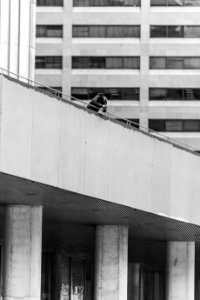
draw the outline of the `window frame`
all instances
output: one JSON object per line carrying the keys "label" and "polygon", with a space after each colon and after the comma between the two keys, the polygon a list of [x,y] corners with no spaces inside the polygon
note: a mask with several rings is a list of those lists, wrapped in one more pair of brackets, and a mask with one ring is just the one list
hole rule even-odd
{"label": "window frame", "polygon": [[[120,38],[140,38],[140,25],[72,25],[72,38]],[[84,28],[87,34],[83,35],[79,34],[78,29],[79,28]],[[110,33],[111,29],[115,30],[118,29],[119,34],[117,35],[115,34],[111,35]],[[94,34],[93,30],[95,29],[96,27],[97,34]],[[102,31],[102,33],[105,32],[104,34],[100,34],[100,28]],[[132,33],[136,33],[135,35]],[[131,32],[132,34],[129,33]]]}
{"label": "window frame", "polygon": [[[53,24],[46,25],[38,24],[36,26],[36,38],[63,38],[63,25]],[[56,28],[57,26],[57,30],[60,29],[60,35],[49,36],[48,34],[48,30],[52,30],[52,28]],[[38,30],[40,27],[44,29],[45,34],[43,35],[38,34]]]}
{"label": "window frame", "polygon": [[[36,56],[35,63],[35,69],[62,69],[63,67],[63,57],[61,56]],[[41,59],[43,62],[43,67],[38,67],[37,64],[37,59]],[[52,63],[53,61],[54,65],[53,67],[47,67],[47,65]],[[60,66],[56,66],[56,64],[59,64],[60,62]],[[57,63],[56,61],[57,59]]]}
{"label": "window frame", "polygon": [[[100,87],[90,88],[92,87],[71,87],[71,95],[74,97],[81,98],[81,100],[90,100],[94,98],[98,92],[102,92],[110,101],[140,101],[140,88],[138,87],[131,88],[105,87],[104,88]],[[78,97],[74,95],[73,89],[76,90],[74,89],[78,90],[76,91],[77,93],[79,89],[85,90],[85,95],[87,95],[87,97],[82,97],[81,94]],[[110,96],[109,95],[109,90],[113,90],[111,89],[116,90],[116,91],[120,96],[117,98]],[[126,96],[129,89],[129,91],[131,90],[133,97],[128,96],[127,98]],[[111,95],[112,95],[111,91],[110,94]]]}
{"label": "window frame", "polygon": [[[80,0],[73,0],[73,7],[87,7],[91,6],[96,7],[115,7],[141,7],[141,0],[130,0],[128,1],[133,3],[129,5],[127,0],[120,0],[122,1],[117,0],[118,2],[119,3],[115,5],[115,0],[104,0],[104,2],[101,0],[85,0],[85,5],[81,4],[82,5],[78,5],[78,1]],[[99,2],[95,4],[95,1]],[[103,6],[102,4],[103,2]],[[83,3],[83,0],[82,1]]]}
{"label": "window frame", "polygon": [[[127,57],[121,56],[123,57],[117,56],[72,56],[72,69],[124,69],[139,70],[140,68],[140,58],[139,56]],[[137,68],[125,68],[125,61],[127,58],[131,59],[132,57],[133,61],[137,62]],[[114,65],[108,68],[107,66],[109,65],[108,63],[109,59],[111,61],[113,60],[121,62],[121,67],[115,67]],[[84,65],[81,67],[77,66],[79,62],[80,66],[83,63],[85,59],[85,66]],[[97,65],[98,65],[99,63],[99,67],[94,66]]]}
{"label": "window frame", "polygon": [[[47,7],[45,6],[52,7],[62,7],[64,6],[64,2],[63,0],[53,0],[54,1],[55,1],[55,4],[53,5],[51,4],[52,0],[43,0],[37,0],[36,6],[41,7]],[[59,3],[56,3],[57,2]]]}

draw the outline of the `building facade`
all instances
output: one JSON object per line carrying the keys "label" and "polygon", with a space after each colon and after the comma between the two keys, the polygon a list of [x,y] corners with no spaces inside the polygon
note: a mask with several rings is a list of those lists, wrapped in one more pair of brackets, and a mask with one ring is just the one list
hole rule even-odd
{"label": "building facade", "polygon": [[139,122],[141,128],[146,127],[155,130],[200,149],[200,85],[200,56],[199,52],[200,34],[200,1],[196,0],[109,0],[102,1],[94,0],[50,0],[38,0],[37,7],[36,52],[36,60],[35,79],[46,85],[57,88],[70,96],[85,100],[91,99],[99,91],[103,91],[109,100],[109,112],[119,116]]}

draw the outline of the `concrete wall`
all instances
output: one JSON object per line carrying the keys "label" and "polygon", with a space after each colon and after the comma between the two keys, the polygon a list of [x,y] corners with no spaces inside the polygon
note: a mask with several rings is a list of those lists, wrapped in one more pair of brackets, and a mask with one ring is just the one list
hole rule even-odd
{"label": "concrete wall", "polygon": [[79,193],[150,212],[167,216],[200,225],[199,213],[200,205],[199,199],[200,189],[199,179],[200,175],[200,157],[194,154],[178,148],[170,144],[135,130],[127,128],[121,125],[86,111],[71,104],[65,103],[29,88],[23,86],[5,78],[1,77],[0,112],[0,171]]}

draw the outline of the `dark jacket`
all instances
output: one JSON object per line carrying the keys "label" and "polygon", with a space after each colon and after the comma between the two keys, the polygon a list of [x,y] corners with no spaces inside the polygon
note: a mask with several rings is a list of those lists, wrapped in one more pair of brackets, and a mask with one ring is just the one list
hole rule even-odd
{"label": "dark jacket", "polygon": [[107,98],[103,95],[98,95],[94,97],[90,102],[87,107],[89,109],[93,111],[98,112],[102,107],[103,111],[106,111],[107,105]]}

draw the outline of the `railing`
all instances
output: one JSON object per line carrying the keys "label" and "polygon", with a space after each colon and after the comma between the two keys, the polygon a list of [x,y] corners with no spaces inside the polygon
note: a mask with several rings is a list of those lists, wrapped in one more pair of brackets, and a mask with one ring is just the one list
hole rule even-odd
{"label": "railing", "polygon": [[[52,88],[33,80],[27,78],[18,74],[16,74],[8,70],[4,69],[0,67],[0,74],[8,76],[14,78],[29,85],[35,86],[33,87],[35,88],[42,89],[42,88],[54,95],[58,97],[64,101],[72,101],[77,103],[81,106],[86,108],[88,111],[87,104],[88,106],[88,101],[86,102],[77,98]],[[116,119],[120,122],[121,121],[129,126],[131,126],[140,131],[146,132],[155,137],[155,136],[173,144],[181,147],[191,151],[200,152],[200,149],[198,149],[192,146],[174,138],[169,137],[159,132],[153,130],[137,123],[129,120],[120,116],[113,114],[107,111],[108,112],[102,113],[107,117],[108,117],[112,119]]]}

